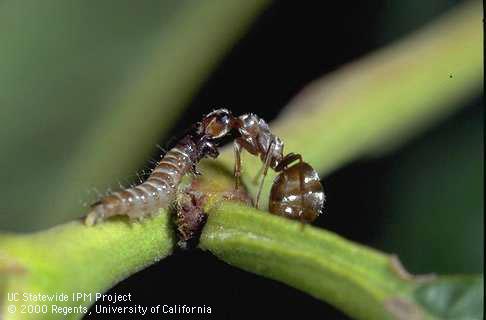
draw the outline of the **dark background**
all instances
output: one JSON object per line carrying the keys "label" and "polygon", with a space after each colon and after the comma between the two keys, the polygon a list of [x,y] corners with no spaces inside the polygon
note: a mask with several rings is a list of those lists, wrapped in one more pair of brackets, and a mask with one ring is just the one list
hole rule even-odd
{"label": "dark background", "polygon": [[[430,129],[399,150],[380,159],[362,159],[338,170],[323,180],[327,198],[326,212],[315,224],[335,232],[349,239],[387,251],[399,253],[408,269],[414,272],[482,272],[482,248],[471,248],[472,252],[469,256],[463,252],[464,243],[482,243],[482,232],[478,232],[480,239],[467,239],[456,247],[444,244],[469,232],[470,222],[482,224],[482,162],[483,156],[482,139],[483,97],[477,97],[469,102],[469,106],[442,123]],[[302,2],[280,1],[269,7],[226,57],[203,86],[169,136],[177,135],[212,108],[227,107],[237,114],[253,111],[268,121],[276,117],[282,107],[309,82],[393,41],[425,24],[454,5],[457,1],[432,1]],[[328,305],[285,285],[233,268],[206,252],[194,250],[185,252],[180,251],[117,285],[109,293],[131,293],[135,302],[148,307],[159,304],[178,305],[211,306],[213,314],[193,318],[286,318],[316,315],[325,319],[346,319],[345,315]],[[395,199],[402,199],[406,191],[422,191],[440,204],[435,206],[438,216],[427,221],[432,204],[410,214],[404,209],[400,217],[392,214]],[[461,198],[461,192],[472,197],[474,215],[468,220],[463,217],[464,211],[456,210],[449,214],[440,208],[450,208],[451,194]],[[407,173],[396,173],[404,168],[414,172],[417,165],[422,166],[423,183],[396,191],[392,186],[399,184]],[[479,188],[472,196],[466,187],[471,184],[462,180],[467,174]],[[444,173],[453,170],[458,173],[450,180],[440,180]],[[420,218],[427,227],[406,224]],[[403,228],[410,238],[405,241],[397,231]],[[459,153],[466,157],[447,158],[454,153]],[[450,226],[441,224],[441,219],[451,222]],[[159,141],[162,146],[167,142],[165,138]],[[459,255],[452,258],[456,249]],[[186,318],[179,315],[171,318]],[[452,187],[443,189],[444,184]]]}

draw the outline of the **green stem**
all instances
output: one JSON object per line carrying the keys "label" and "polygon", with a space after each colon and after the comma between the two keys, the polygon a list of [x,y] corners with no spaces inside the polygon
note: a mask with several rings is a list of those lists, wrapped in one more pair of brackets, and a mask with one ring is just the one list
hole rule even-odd
{"label": "green stem", "polygon": [[239,268],[282,282],[329,303],[355,319],[400,319],[415,320],[438,319],[482,319],[484,299],[483,295],[484,281],[482,275],[458,276],[437,276],[433,275],[417,276],[410,275],[401,265],[396,256],[388,255],[347,240],[331,232],[272,215],[240,204],[226,202],[207,206],[209,217],[200,240],[200,248],[208,250],[224,261]]}
{"label": "green stem", "polygon": [[[63,307],[90,307],[96,293],[103,293],[116,284],[136,272],[158,261],[171,253],[174,245],[173,227],[168,216],[165,212],[154,218],[141,223],[130,223],[123,219],[114,219],[109,222],[90,228],[86,227],[82,221],[74,221],[40,232],[29,234],[0,234],[0,318],[10,316],[14,319],[36,319],[45,318],[52,319],[81,318],[83,314],[78,312],[71,312],[67,315],[51,313],[51,304]],[[49,305],[49,312],[45,314],[20,314],[20,304],[30,304],[20,301],[14,303],[6,301],[6,293],[24,293],[52,295],[58,293],[68,294],[69,298],[66,302],[46,302],[41,304]],[[91,293],[93,298],[89,301],[76,302],[72,297],[73,293]],[[4,307],[15,304],[18,312],[9,315]]]}
{"label": "green stem", "polygon": [[201,238],[200,247],[211,252],[226,262],[248,271],[283,282],[310,294],[319,299],[329,302],[353,317],[361,319],[385,319],[391,316],[384,306],[386,301],[394,297],[400,297],[411,304],[413,300],[411,294],[417,283],[400,277],[398,270],[394,270],[391,257],[374,250],[349,241],[330,232],[275,216],[245,206],[232,203],[225,203],[209,211],[209,218]]}

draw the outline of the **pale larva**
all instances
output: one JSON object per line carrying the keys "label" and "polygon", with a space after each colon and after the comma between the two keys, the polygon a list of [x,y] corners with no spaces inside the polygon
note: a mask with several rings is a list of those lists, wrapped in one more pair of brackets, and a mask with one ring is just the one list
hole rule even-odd
{"label": "pale larva", "polygon": [[132,219],[145,217],[156,213],[162,208],[167,208],[174,201],[179,184],[184,174],[192,172],[197,173],[196,166],[201,159],[208,156],[214,158],[219,155],[217,148],[219,140],[228,134],[228,123],[230,119],[227,114],[220,109],[205,116],[202,122],[196,124],[176,145],[165,154],[145,182],[134,187],[110,194],[91,205],[91,210],[85,218],[86,225],[92,225],[105,219],[116,215],[127,216]]}

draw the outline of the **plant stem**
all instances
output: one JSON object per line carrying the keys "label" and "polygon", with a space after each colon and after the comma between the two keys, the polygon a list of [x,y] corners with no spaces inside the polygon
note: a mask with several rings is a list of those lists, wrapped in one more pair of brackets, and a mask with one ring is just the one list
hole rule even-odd
{"label": "plant stem", "polygon": [[[0,318],[8,315],[3,306],[12,305],[7,301],[6,293],[25,293],[53,295],[59,293],[67,294],[70,298],[64,302],[48,302],[42,303],[66,307],[91,306],[95,293],[103,293],[116,284],[136,272],[158,261],[171,253],[174,245],[173,227],[167,214],[164,212],[158,216],[140,223],[130,223],[124,219],[115,219],[91,228],[85,226],[81,220],[60,225],[45,231],[28,234],[0,234]],[[17,319],[39,319],[43,317],[50,319],[65,319],[66,315],[51,313],[51,305],[47,314],[20,314],[20,304],[29,304],[18,300],[15,304],[19,312],[9,315]],[[93,294],[90,300],[77,302],[71,296],[75,293]],[[68,315],[73,319],[81,318],[84,314],[75,312]]]}
{"label": "plant stem", "polygon": [[[329,302],[352,317],[359,319],[385,319],[392,316],[385,306],[385,301],[394,297],[399,297],[409,305],[413,305],[411,294],[417,283],[400,277],[398,272],[394,271],[392,260],[389,256],[374,250],[349,241],[330,232],[283,218],[274,216],[242,205],[231,203],[224,203],[209,210],[209,217],[200,241],[200,247],[211,252],[225,262],[251,272],[282,282],[299,289],[319,299]],[[414,307],[414,311],[420,308]]]}

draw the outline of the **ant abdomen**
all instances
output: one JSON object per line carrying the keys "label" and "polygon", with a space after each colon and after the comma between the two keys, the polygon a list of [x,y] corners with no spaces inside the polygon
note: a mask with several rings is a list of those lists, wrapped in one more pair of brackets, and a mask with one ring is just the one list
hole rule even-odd
{"label": "ant abdomen", "polygon": [[274,214],[306,222],[312,222],[318,217],[322,210],[325,199],[324,192],[317,173],[307,162],[299,162],[286,168],[276,177],[272,186],[269,202],[269,211]]}

